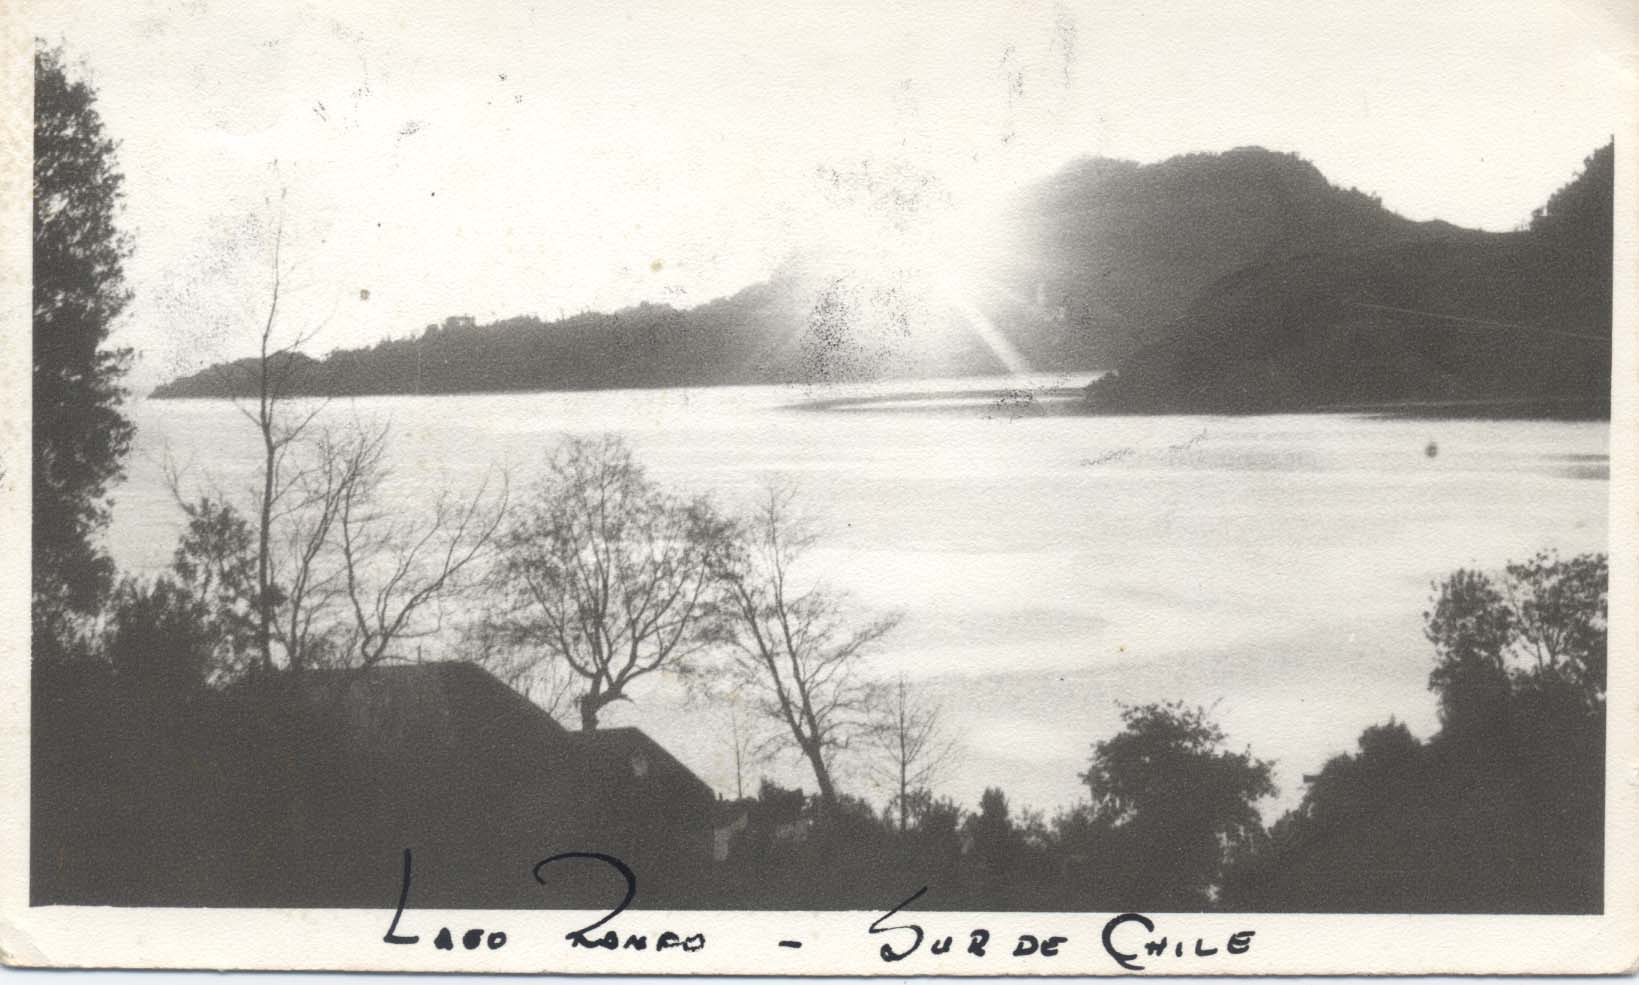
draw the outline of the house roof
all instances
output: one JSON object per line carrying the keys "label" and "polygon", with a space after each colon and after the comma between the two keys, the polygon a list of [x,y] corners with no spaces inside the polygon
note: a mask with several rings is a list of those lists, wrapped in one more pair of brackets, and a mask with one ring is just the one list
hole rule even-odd
{"label": "house roof", "polygon": [[544,710],[482,668],[469,662],[438,662],[313,671],[306,675],[303,691],[309,702],[320,705],[332,702],[359,743],[368,747],[394,749],[439,747],[479,749],[538,758],[608,777],[633,778],[639,767],[672,783],[677,794],[714,802],[715,792],[672,754],[639,729],[631,727],[607,728],[589,732],[567,730]]}
{"label": "house roof", "polygon": [[640,761],[646,761],[646,769],[655,773],[679,779],[688,793],[708,802],[715,802],[715,792],[657,742],[635,727],[617,727],[565,733],[570,747],[575,749],[589,767],[605,775],[630,775]]}

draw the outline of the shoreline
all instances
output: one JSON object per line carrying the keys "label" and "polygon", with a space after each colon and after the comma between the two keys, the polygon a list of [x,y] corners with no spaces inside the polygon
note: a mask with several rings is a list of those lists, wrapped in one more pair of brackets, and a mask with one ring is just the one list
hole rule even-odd
{"label": "shoreline", "polygon": [[[777,409],[810,413],[963,415],[981,417],[1262,417],[1305,415],[1347,415],[1389,420],[1530,420],[1609,423],[1609,403],[1587,398],[1527,398],[1417,399],[1375,403],[1332,403],[1300,407],[1237,409],[1221,407],[1156,406],[1137,408],[1093,404],[1085,386],[1004,386],[976,386],[947,390],[928,385],[972,379],[964,377],[930,377],[918,379],[887,381],[801,381],[572,388],[472,390],[437,392],[385,392],[291,395],[292,400],[333,400],[405,397],[426,398],[548,394],[555,395],[760,387],[810,390],[829,387],[869,387],[888,382],[892,388],[877,392],[792,400]],[[234,401],[242,396],[158,395],[150,393],[139,398],[143,401],[187,402]]]}

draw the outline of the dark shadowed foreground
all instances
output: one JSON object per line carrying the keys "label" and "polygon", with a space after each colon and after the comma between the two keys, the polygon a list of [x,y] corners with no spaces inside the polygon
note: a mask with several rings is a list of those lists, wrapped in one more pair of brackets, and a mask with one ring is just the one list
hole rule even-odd
{"label": "dark shadowed foreground", "polygon": [[[530,877],[529,866],[555,852],[592,848],[617,853],[642,871],[655,899],[679,899],[704,875],[710,860],[713,793],[636,728],[570,733],[530,702],[472,664],[448,663],[308,673],[304,678],[198,694],[181,708],[161,698],[94,687],[37,706],[34,901],[127,905],[310,906],[390,906],[396,897],[402,848],[416,851],[415,898],[421,904],[467,907],[557,905],[602,901],[567,868],[545,889]],[[596,894],[601,873],[586,873]]]}
{"label": "dark shadowed foreground", "polygon": [[539,708],[473,664],[448,663],[282,674],[222,688],[147,685],[119,663],[36,668],[31,902],[124,905],[390,907],[397,898],[403,849],[415,850],[414,906],[457,907],[612,907],[622,888],[612,872],[568,865],[537,884],[532,867],[557,852],[606,852],[638,872],[638,907],[886,910],[925,885],[925,906],[940,909],[1581,913],[1602,911],[1606,568],[1603,556],[1561,559],[1545,553],[1492,576],[1460,570],[1441,583],[1424,625],[1437,655],[1429,684],[1440,696],[1443,730],[1423,743],[1396,721],[1366,729],[1355,754],[1335,757],[1307,781],[1303,803],[1266,830],[1253,805],[1273,792],[1270,763],[1233,749],[1205,711],[1171,703],[1126,708],[1123,732],[1094,744],[1085,780],[1091,799],[1051,819],[1012,811],[1002,790],[987,790],[975,813],[916,789],[881,813],[849,794],[811,797],[764,782],[757,796],[725,801],[636,728],[568,732]]}

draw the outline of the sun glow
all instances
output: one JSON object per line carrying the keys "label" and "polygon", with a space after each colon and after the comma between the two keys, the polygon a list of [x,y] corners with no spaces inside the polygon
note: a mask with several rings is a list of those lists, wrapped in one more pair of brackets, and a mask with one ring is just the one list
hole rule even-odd
{"label": "sun glow", "polygon": [[901,187],[871,197],[855,209],[840,210],[827,230],[822,279],[833,296],[846,296],[848,332],[886,348],[895,347],[933,357],[946,356],[977,341],[1011,375],[1027,375],[1032,367],[987,312],[987,306],[1018,306],[1015,290],[1000,277],[1011,247],[993,206],[960,206],[947,195],[906,195]]}
{"label": "sun glow", "polygon": [[944,302],[964,319],[973,332],[1007,370],[1010,375],[1021,376],[1031,373],[1031,369],[1023,357],[965,291],[964,287],[951,279],[943,279],[938,286],[942,289]]}

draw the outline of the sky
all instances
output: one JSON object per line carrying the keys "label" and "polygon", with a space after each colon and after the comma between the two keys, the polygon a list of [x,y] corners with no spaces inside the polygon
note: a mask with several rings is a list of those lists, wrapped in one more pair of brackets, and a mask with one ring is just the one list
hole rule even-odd
{"label": "sky", "polygon": [[847,249],[891,240],[932,251],[984,234],[980,218],[1023,184],[1086,154],[1149,161],[1252,144],[1301,153],[1337,184],[1375,193],[1400,214],[1498,230],[1515,228],[1617,130],[1635,97],[1634,4],[1593,0],[1174,3],[1084,2],[592,3],[371,2],[282,3],[36,0],[32,27],[92,81],[127,180],[124,222],[136,249],[126,271],[135,299],[114,338],[141,353],[132,381],[138,389],[251,349],[267,309],[275,228],[280,234],[285,297],[282,332],[315,332],[314,353],[410,334],[448,315],[550,317],[652,301],[692,306],[761,279],[792,252],[817,245]]}

